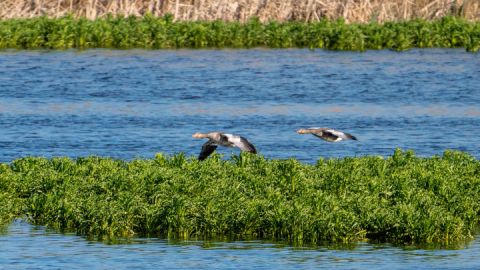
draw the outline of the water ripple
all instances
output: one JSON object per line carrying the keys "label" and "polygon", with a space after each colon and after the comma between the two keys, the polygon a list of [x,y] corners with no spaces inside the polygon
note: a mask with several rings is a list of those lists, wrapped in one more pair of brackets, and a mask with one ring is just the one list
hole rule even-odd
{"label": "water ripple", "polygon": [[134,269],[285,269],[315,269],[319,267],[330,269],[456,269],[479,269],[480,263],[477,258],[480,251],[480,239],[448,249],[428,249],[416,247],[399,247],[389,244],[358,243],[350,246],[339,245],[311,247],[293,247],[284,244],[265,241],[172,241],[154,238],[139,238],[120,240],[105,243],[86,240],[73,234],[60,234],[40,226],[33,226],[17,220],[0,235],[0,244],[2,248],[0,259],[0,267],[24,269],[30,268],[41,269]]}
{"label": "water ripple", "polygon": [[[299,50],[295,49],[279,50],[174,50],[150,51],[146,50],[30,51],[0,51],[0,139],[1,143],[0,160],[4,162],[24,156],[66,156],[75,157],[93,154],[128,159],[154,156],[155,152],[198,154],[199,142],[191,139],[191,133],[198,131],[222,130],[242,134],[255,144],[261,153],[269,158],[293,158],[312,163],[321,156],[334,157],[369,155],[390,155],[396,147],[413,149],[421,156],[440,154],[447,149],[464,150],[479,158],[480,138],[471,135],[480,133],[480,56],[455,49],[412,50],[401,53],[386,51],[369,51],[364,53]],[[308,136],[299,136],[294,132],[298,127],[327,126],[348,131],[358,137],[360,141],[330,144]],[[228,156],[238,151],[229,149],[219,149]]]}

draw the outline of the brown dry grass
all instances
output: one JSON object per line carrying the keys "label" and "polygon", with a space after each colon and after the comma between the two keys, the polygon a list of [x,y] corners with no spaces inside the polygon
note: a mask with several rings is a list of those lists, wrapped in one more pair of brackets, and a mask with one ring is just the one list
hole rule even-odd
{"label": "brown dry grass", "polygon": [[280,21],[294,20],[303,21],[316,21],[323,17],[334,19],[342,17],[348,22],[360,22],[365,23],[374,20],[379,22],[405,20],[417,18],[433,19],[452,14],[472,20],[480,20],[480,0],[340,0],[0,0],[0,18],[25,18],[45,15],[51,17],[59,17],[71,14],[77,17],[84,17],[91,19],[104,16],[109,13],[116,14],[141,16],[148,13],[159,16],[169,13],[173,14],[176,20],[212,20],[239,21],[243,22],[254,16],[260,18],[261,21],[275,20]]}

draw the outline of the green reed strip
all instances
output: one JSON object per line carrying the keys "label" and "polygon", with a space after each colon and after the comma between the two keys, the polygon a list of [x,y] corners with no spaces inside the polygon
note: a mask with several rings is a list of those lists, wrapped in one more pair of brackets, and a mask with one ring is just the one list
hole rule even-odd
{"label": "green reed strip", "polygon": [[60,229],[74,230],[82,235],[101,236],[127,236],[136,234],[186,238],[199,237],[235,237],[279,239],[300,243],[319,243],[323,241],[346,242],[368,239],[422,243],[438,242],[447,243],[471,238],[480,219],[480,162],[466,153],[446,151],[442,157],[420,158],[411,153],[398,150],[390,158],[364,157],[337,159],[321,159],[314,165],[306,165],[294,160],[267,160],[256,155],[243,154],[226,161],[215,155],[203,162],[179,154],[168,158],[160,154],[151,160],[136,160],[129,162],[106,158],[90,157],[73,160],[66,158],[24,158],[0,166],[0,220],[4,223],[14,218],[23,217],[36,224],[41,224]]}
{"label": "green reed strip", "polygon": [[94,20],[67,18],[51,19],[44,17],[28,19],[20,19],[0,20],[0,48],[36,49],[41,48],[59,49],[76,48],[142,48],[155,49],[178,48],[250,48],[254,47],[287,48],[295,47],[306,48],[320,48],[336,50],[352,50],[361,51],[369,49],[384,49],[405,50],[411,48],[429,48],[433,47],[450,48],[462,47],[472,52],[480,50],[480,22],[469,22],[460,18],[447,17],[434,21],[415,20],[406,22],[393,22],[382,24],[373,23],[367,24],[346,24],[343,20],[331,21],[324,20],[314,23],[291,22],[283,23],[272,22],[263,24],[254,18],[246,23],[214,21],[210,22],[172,22],[172,16],[156,17],[146,15],[142,17],[107,17]]}

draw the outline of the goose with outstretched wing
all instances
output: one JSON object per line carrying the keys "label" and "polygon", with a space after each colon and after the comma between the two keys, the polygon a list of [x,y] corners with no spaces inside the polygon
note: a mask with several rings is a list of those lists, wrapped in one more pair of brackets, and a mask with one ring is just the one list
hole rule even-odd
{"label": "goose with outstretched wing", "polygon": [[196,133],[191,136],[194,138],[206,138],[209,140],[202,145],[201,151],[198,157],[199,160],[203,160],[207,158],[211,154],[215,151],[218,146],[231,147],[236,147],[243,151],[252,153],[256,154],[257,152],[254,146],[245,138],[241,136],[226,133],[218,132],[212,132],[208,133]]}
{"label": "goose with outstretched wing", "polygon": [[298,135],[299,134],[311,134],[317,137],[327,141],[330,142],[338,142],[344,140],[357,140],[357,138],[351,134],[340,131],[333,129],[323,127],[325,128],[313,128],[301,129],[297,130]]}

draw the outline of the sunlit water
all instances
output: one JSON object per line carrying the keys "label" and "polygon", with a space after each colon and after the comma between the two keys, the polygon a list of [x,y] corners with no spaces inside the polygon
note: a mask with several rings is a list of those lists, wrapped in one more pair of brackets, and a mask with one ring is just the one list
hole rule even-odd
{"label": "sunlit water", "polygon": [[[374,155],[390,156],[395,148],[412,149],[420,156],[442,154],[445,149],[463,150],[479,158],[480,132],[480,54],[467,53],[462,50],[413,50],[400,53],[390,51],[346,52],[291,50],[131,50],[123,51],[101,50],[73,51],[0,51],[0,161],[6,162],[25,156],[65,156],[74,157],[92,155],[109,156],[123,159],[152,158],[158,151],[170,154],[183,152],[190,156],[198,155],[202,142],[191,137],[194,132],[222,131],[240,134],[248,138],[266,158],[296,158],[305,162],[314,162],[320,157],[336,157]],[[359,141],[350,141],[334,144],[325,142],[308,135],[299,135],[294,133],[299,127],[325,126],[347,131],[358,137]],[[236,149],[219,149],[228,158]]]}
{"label": "sunlit water", "polygon": [[92,241],[70,234],[59,234],[41,227],[17,221],[10,226],[2,236],[0,233],[0,269],[370,269],[480,269],[480,239],[453,249],[429,249],[398,247],[388,244],[377,244],[359,243],[351,247],[319,247],[297,248],[286,245],[259,241],[219,242],[192,241],[188,242],[174,242],[158,239],[133,239],[126,243],[110,244]]}
{"label": "sunlit water", "polygon": [[[203,142],[192,138],[191,133],[219,130],[244,135],[268,158],[295,158],[312,164],[320,157],[336,157],[374,155],[390,156],[395,148],[412,149],[421,157],[442,154],[445,149],[463,150],[480,159],[480,54],[472,54],[459,50],[413,50],[400,53],[388,51],[347,52],[295,50],[196,50],[154,51],[134,50],[122,51],[100,50],[76,51],[0,51],[0,162],[7,162],[26,156],[78,156],[98,155],[124,159],[151,158],[158,152],[170,154],[181,152],[196,157]],[[239,269],[413,269],[480,269],[480,239],[454,249],[422,249],[360,243],[350,249],[323,247],[304,249],[258,241],[248,242],[171,242],[159,239],[136,239],[127,244],[113,245],[89,241],[77,236],[53,232],[17,221],[8,227],[0,237],[0,269]],[[294,133],[299,127],[326,126],[350,132],[360,140],[333,144],[308,136]],[[228,158],[236,149],[219,149]]]}

